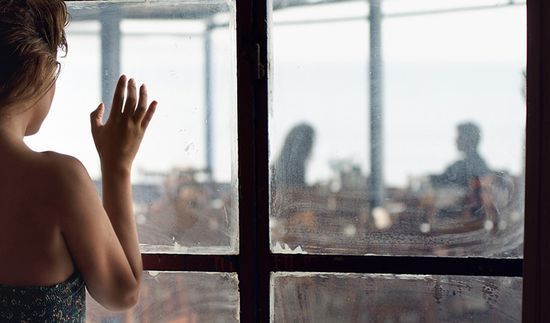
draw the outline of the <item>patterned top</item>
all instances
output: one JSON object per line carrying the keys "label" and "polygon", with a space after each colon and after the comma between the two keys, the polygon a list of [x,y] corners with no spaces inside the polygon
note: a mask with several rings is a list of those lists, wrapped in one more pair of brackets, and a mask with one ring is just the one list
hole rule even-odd
{"label": "patterned top", "polygon": [[50,286],[14,287],[0,284],[0,322],[85,322],[85,312],[86,314],[85,301],[86,295],[84,282],[80,274],[76,271],[64,282]]}

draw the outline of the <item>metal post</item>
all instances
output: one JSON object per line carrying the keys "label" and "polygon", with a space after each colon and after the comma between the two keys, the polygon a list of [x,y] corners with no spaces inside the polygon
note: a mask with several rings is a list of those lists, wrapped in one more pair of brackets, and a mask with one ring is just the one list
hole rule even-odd
{"label": "metal post", "polygon": [[101,75],[102,99],[106,106],[106,110],[104,116],[104,122],[109,114],[114,90],[120,74],[120,44],[121,40],[120,23],[120,12],[112,9],[103,13],[100,20],[101,26]]}
{"label": "metal post", "polygon": [[212,70],[211,36],[213,30],[213,26],[212,22],[208,22],[204,38],[204,49],[205,59],[204,63],[205,99],[205,128],[206,132],[205,134],[206,156],[205,155],[206,163],[206,172],[209,181],[212,181],[213,167],[212,163],[213,157],[212,127],[213,123],[212,116],[212,77],[213,79]]}
{"label": "metal post", "polygon": [[381,0],[369,0],[370,50],[370,64],[369,73],[370,81],[369,83],[370,89],[370,166],[371,170],[369,180],[369,188],[368,192],[369,208],[371,212],[375,208],[383,205],[385,191],[383,173],[383,79],[381,33]]}

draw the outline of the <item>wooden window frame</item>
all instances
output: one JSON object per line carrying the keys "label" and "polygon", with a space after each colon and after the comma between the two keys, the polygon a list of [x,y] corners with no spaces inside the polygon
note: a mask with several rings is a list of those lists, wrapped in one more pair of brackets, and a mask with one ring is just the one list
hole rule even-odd
{"label": "wooden window frame", "polygon": [[522,305],[524,322],[550,322],[550,306],[544,306],[549,303],[550,283],[550,235],[550,218],[543,213],[550,208],[550,166],[550,146],[544,139],[550,137],[550,2],[542,0],[531,0],[527,2],[528,39],[527,44],[527,99],[525,228],[524,259],[461,258],[445,257],[415,257],[324,255],[271,254],[269,243],[269,191],[268,128],[269,84],[268,39],[271,4],[270,0],[236,0],[237,30],[237,91],[239,202],[239,255],[191,255],[143,254],[144,270],[230,272],[237,272],[239,279],[240,301],[240,318],[242,322],[270,322],[270,272],[275,271],[289,271],[420,274],[523,277],[523,294]]}

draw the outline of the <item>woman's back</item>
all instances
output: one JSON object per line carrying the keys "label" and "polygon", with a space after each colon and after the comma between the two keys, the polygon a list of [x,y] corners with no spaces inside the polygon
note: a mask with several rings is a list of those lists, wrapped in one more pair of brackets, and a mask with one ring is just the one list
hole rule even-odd
{"label": "woman's back", "polygon": [[63,191],[56,180],[56,159],[60,158],[53,153],[37,153],[29,151],[21,151],[17,152],[3,146],[0,139],[0,151],[4,157],[0,160],[0,232],[0,257],[3,261],[0,271],[0,322],[20,322],[24,321],[41,322],[85,322],[85,285],[80,273],[75,270],[60,229],[59,220],[60,216],[69,216],[62,213],[63,196],[57,193]]}
{"label": "woman's back", "polygon": [[60,183],[55,173],[59,171],[54,153],[38,153],[27,151],[7,153],[0,143],[0,151],[4,157],[0,161],[0,229],[0,257],[3,261],[0,267],[0,284],[16,286],[47,286],[65,281],[75,270],[68,250],[62,235],[59,220],[61,216],[70,216],[63,214],[63,197],[60,192],[66,191],[59,187]]}

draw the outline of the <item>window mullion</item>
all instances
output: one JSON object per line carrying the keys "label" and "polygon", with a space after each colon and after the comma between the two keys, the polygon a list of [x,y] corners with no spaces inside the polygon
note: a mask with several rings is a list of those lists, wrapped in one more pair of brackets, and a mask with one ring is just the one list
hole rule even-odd
{"label": "window mullion", "polygon": [[550,137],[550,97],[547,93],[550,88],[550,2],[538,0],[533,0],[527,2],[528,31],[527,58],[527,101],[526,178],[524,267],[523,310],[523,322],[550,322],[550,308],[546,305],[550,300],[550,278],[548,274],[550,270],[550,219],[545,213],[550,207],[550,162],[550,147],[545,139]]}
{"label": "window mullion", "polygon": [[268,98],[267,77],[259,67],[267,65],[267,5],[266,1],[240,0],[236,2],[237,18],[237,60],[238,140],[239,196],[239,264],[238,268],[241,311],[240,319],[244,322],[269,322],[269,269],[268,186],[268,161],[267,112]]}

